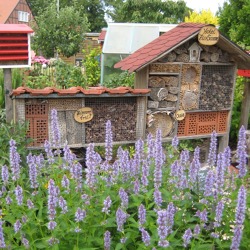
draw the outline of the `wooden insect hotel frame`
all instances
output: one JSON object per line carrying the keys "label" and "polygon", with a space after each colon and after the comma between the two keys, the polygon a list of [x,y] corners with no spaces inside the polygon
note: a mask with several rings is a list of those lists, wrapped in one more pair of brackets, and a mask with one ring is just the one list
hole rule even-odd
{"label": "wooden insect hotel frame", "polygon": [[167,141],[171,139],[176,135],[180,138],[190,139],[210,137],[212,132],[215,130],[220,137],[220,149],[222,150],[228,143],[234,92],[237,70],[237,68],[244,69],[250,69],[250,56],[244,51],[221,34],[214,26],[201,24],[183,23],[172,29],[126,58],[115,65],[115,67],[132,72],[136,72],[136,78],[135,87],[140,88],[148,88],[152,90],[147,102],[147,116],[146,133],[155,133],[158,128],[162,130],[163,141]]}
{"label": "wooden insect hotel frame", "polygon": [[35,140],[29,146],[33,148],[43,147],[45,140],[52,141],[51,112],[53,109],[57,109],[59,127],[61,134],[61,146],[67,141],[69,147],[74,148],[83,147],[90,143],[94,143],[99,146],[105,142],[105,127],[107,120],[111,121],[114,135],[113,139],[115,143],[129,143],[134,142],[138,139],[143,137],[145,133],[143,124],[145,124],[145,108],[148,94],[150,90],[146,89],[134,89],[123,87],[112,89],[101,87],[94,87],[87,90],[80,87],[73,87],[69,89],[65,89],[47,88],[39,90],[35,90],[24,87],[18,87],[12,94],[15,108],[14,117],[15,121],[29,121],[29,127],[27,136]]}

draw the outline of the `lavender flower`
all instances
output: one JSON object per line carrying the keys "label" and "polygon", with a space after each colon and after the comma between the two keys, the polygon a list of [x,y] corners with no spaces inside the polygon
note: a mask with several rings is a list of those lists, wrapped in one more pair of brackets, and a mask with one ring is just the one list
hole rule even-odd
{"label": "lavender flower", "polygon": [[14,230],[16,234],[20,229],[21,229],[22,225],[20,221],[21,220],[17,220],[14,224]]}
{"label": "lavender flower", "polygon": [[5,248],[6,247],[3,231],[3,222],[0,218],[0,248]]}
{"label": "lavender flower", "polygon": [[239,250],[241,240],[243,232],[243,230],[242,226],[236,225],[236,227],[234,229],[234,234],[231,245],[230,249],[233,250]]}
{"label": "lavender flower", "polygon": [[138,194],[140,190],[140,182],[137,178],[134,182],[134,190],[133,188],[134,194]]}
{"label": "lavender flower", "polygon": [[[65,161],[68,165],[72,165],[73,163],[76,159],[76,158],[75,154],[73,154],[67,144],[66,144],[63,149],[64,155],[63,153],[63,157]],[[65,165],[65,169],[68,169],[67,165],[66,167]]]}
{"label": "lavender flower", "polygon": [[17,202],[17,203],[19,206],[22,205],[23,201],[23,191],[21,186],[20,188],[19,184],[15,189],[15,194]]}
{"label": "lavender flower", "polygon": [[154,156],[155,160],[154,179],[154,186],[159,188],[161,186],[162,180],[162,168],[164,161],[164,157],[165,157],[163,153],[161,139],[161,131],[159,130],[157,130],[155,142],[155,152]]}
{"label": "lavender flower", "polygon": [[94,187],[96,182],[97,182],[97,177],[98,171],[97,166],[100,162],[100,158],[99,158],[94,150],[94,144],[90,143],[87,149],[86,156],[86,165],[87,167],[85,171],[86,171],[86,184],[90,186],[92,188]]}
{"label": "lavender flower", "polygon": [[20,156],[17,151],[16,143],[12,138],[9,143],[10,147],[10,165],[12,173],[12,179],[14,180],[18,180],[20,177],[20,163],[21,161]]}
{"label": "lavender flower", "polygon": [[149,169],[148,160],[144,160],[142,166],[142,171],[141,182],[143,186],[143,188],[146,188],[147,187],[149,183],[148,179],[149,173]]}
{"label": "lavender flower", "polygon": [[177,136],[174,136],[172,140],[172,144],[171,142],[173,148],[176,150],[178,149],[179,140]]}
{"label": "lavender flower", "polygon": [[211,166],[215,166],[216,160],[217,144],[217,134],[214,130],[212,134],[211,133],[211,138],[209,151],[208,160],[208,165]]}
{"label": "lavender flower", "polygon": [[162,201],[162,195],[159,189],[157,188],[155,188],[154,193],[154,200],[155,204],[159,207],[161,207]]}
{"label": "lavender flower", "polygon": [[56,208],[58,200],[58,193],[55,184],[54,180],[50,179],[49,181],[48,190],[48,208],[49,220],[54,220],[56,213]]}
{"label": "lavender flower", "polygon": [[107,230],[104,234],[104,250],[110,250],[111,240],[111,233],[108,231]]}
{"label": "lavender flower", "polygon": [[48,227],[49,230],[54,230],[57,225],[57,223],[55,221],[51,220],[50,222],[49,220]]}
{"label": "lavender flower", "polygon": [[142,240],[145,245],[145,246],[149,246],[150,244],[151,237],[150,236],[148,232],[143,228],[140,229],[140,230],[142,234]]}
{"label": "lavender flower", "polygon": [[186,166],[188,163],[190,157],[189,152],[188,150],[183,150],[180,155],[180,164],[184,166]]}
{"label": "lavender flower", "polygon": [[25,224],[26,223],[28,218],[27,218],[26,214],[25,216],[22,216],[22,222]]}
{"label": "lavender flower", "polygon": [[200,226],[197,224],[196,225],[194,229],[194,233],[193,231],[194,236],[196,236],[200,234],[201,230]]}
{"label": "lavender flower", "polygon": [[190,228],[188,228],[185,232],[183,236],[182,237],[183,241],[183,245],[185,248],[189,245],[192,238],[192,232]]}
{"label": "lavender flower", "polygon": [[28,239],[22,236],[21,241],[25,248],[28,249],[29,249],[30,246],[29,241]]}
{"label": "lavender flower", "polygon": [[133,163],[134,167],[134,176],[137,176],[138,175],[140,171],[140,167],[143,157],[144,143],[142,139],[140,139],[136,141],[135,146],[134,165]]}
{"label": "lavender flower", "polygon": [[205,181],[205,187],[204,196],[211,196],[213,195],[213,191],[215,179],[215,176],[213,170],[209,170],[209,172],[207,174]]}
{"label": "lavender flower", "polygon": [[222,216],[224,207],[224,203],[221,201],[219,201],[216,207],[216,211],[215,220],[214,227],[219,227],[222,219]]}
{"label": "lavender flower", "polygon": [[129,152],[126,150],[121,150],[120,153],[119,161],[120,165],[120,170],[122,177],[122,181],[125,182],[128,180],[129,175],[131,171],[131,163],[129,159]]}
{"label": "lavender flower", "polygon": [[75,221],[78,222],[83,221],[83,220],[86,216],[86,211],[81,209],[81,208],[78,207],[76,212],[75,215]]}
{"label": "lavender flower", "polygon": [[58,200],[58,204],[61,209],[62,209],[61,213],[64,214],[66,214],[68,211],[67,203],[65,199],[61,196],[60,196]]}
{"label": "lavender flower", "polygon": [[77,186],[77,191],[80,190],[81,190],[82,186],[82,167],[80,163],[78,162],[74,162],[76,163],[73,163],[71,168],[70,169],[71,174],[72,178],[76,180]]}
{"label": "lavender flower", "polygon": [[218,239],[219,238],[219,234],[214,232],[213,232],[210,234],[212,238]]}
{"label": "lavender flower", "polygon": [[235,217],[235,221],[236,225],[240,226],[244,224],[245,217],[246,205],[246,190],[244,186],[242,185],[239,190],[238,195],[236,211]]}
{"label": "lavender flower", "polygon": [[51,146],[49,141],[45,140],[44,145],[44,149],[46,153],[46,156],[48,160],[48,163],[51,164],[55,162],[54,155],[52,151]]}
{"label": "lavender flower", "polygon": [[117,230],[118,231],[122,232],[123,230],[123,226],[126,221],[127,217],[127,214],[120,208],[118,208],[116,212],[116,216]]}
{"label": "lavender flower", "polygon": [[222,193],[222,189],[224,184],[224,174],[226,169],[225,162],[225,158],[223,153],[219,153],[218,156],[216,170],[216,191],[220,194]]}
{"label": "lavender flower", "polygon": [[110,210],[108,209],[111,207],[112,201],[109,195],[104,201],[103,204],[102,212],[107,213],[105,214],[109,214]]}
{"label": "lavender flower", "polygon": [[[51,111],[51,124],[52,138],[52,142],[54,147],[60,148],[60,139],[61,141],[60,134],[59,125],[57,113],[57,110],[53,109]],[[59,152],[58,150],[57,155]]]}
{"label": "lavender flower", "polygon": [[4,166],[3,164],[1,173],[2,175],[2,180],[5,185],[8,183],[9,175],[8,167],[5,165]]}
{"label": "lavender flower", "polygon": [[61,181],[61,184],[64,189],[65,187],[67,194],[69,192],[69,188],[70,182],[66,175],[64,175]]}
{"label": "lavender flower", "polygon": [[138,209],[138,214],[140,228],[143,224],[147,223],[146,222],[146,210],[144,205],[142,204],[141,204]]}
{"label": "lavender flower", "polygon": [[125,244],[127,240],[127,237],[122,237],[120,240],[121,245],[122,244]]}
{"label": "lavender flower", "polygon": [[147,136],[147,157],[150,163],[150,158],[151,160],[154,156],[155,149],[153,137],[151,133],[150,132]]}
{"label": "lavender flower", "polygon": [[105,140],[105,158],[107,162],[111,161],[112,160],[112,156],[113,144],[112,146],[113,140],[112,129],[111,125],[111,121],[109,119],[106,123],[106,127]]}
{"label": "lavender flower", "polygon": [[34,206],[33,202],[29,199],[28,198],[27,203],[28,209],[33,209],[34,207]]}
{"label": "lavender flower", "polygon": [[10,196],[8,194],[5,199],[6,200],[6,204],[9,205],[12,203],[12,200]]}
{"label": "lavender flower", "polygon": [[129,200],[128,195],[123,188],[120,188],[119,191],[119,196],[121,200],[121,206],[125,208],[128,206],[128,202]]}
{"label": "lavender flower", "polygon": [[225,166],[228,167],[231,165],[231,150],[229,146],[227,146],[224,151],[223,154],[224,154],[225,162]]}
{"label": "lavender flower", "polygon": [[48,244],[51,246],[58,244],[59,244],[59,240],[56,238],[52,237],[48,240]]}
{"label": "lavender flower", "polygon": [[246,132],[244,126],[242,126],[239,131],[238,145],[237,146],[236,156],[239,164],[238,163],[239,173],[239,177],[242,178],[246,175],[247,169],[246,163],[247,163],[246,145]]}
{"label": "lavender flower", "polygon": [[198,210],[195,215],[199,217],[202,222],[207,222],[208,221],[207,216],[208,213],[206,209],[202,210],[204,211],[200,211]]}
{"label": "lavender flower", "polygon": [[35,160],[36,158],[31,155],[28,155],[27,158],[27,160],[29,168],[29,177],[31,185],[31,188],[35,188],[34,189],[38,187],[37,177],[38,173],[36,164]]}

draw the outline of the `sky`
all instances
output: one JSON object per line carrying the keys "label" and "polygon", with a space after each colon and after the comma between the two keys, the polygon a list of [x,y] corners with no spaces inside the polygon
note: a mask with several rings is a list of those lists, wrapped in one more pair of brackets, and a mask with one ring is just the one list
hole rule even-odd
{"label": "sky", "polygon": [[203,9],[210,9],[214,15],[220,6],[221,8],[223,5],[223,3],[227,0],[183,0],[185,1],[187,6],[193,9],[198,12],[199,12]]}

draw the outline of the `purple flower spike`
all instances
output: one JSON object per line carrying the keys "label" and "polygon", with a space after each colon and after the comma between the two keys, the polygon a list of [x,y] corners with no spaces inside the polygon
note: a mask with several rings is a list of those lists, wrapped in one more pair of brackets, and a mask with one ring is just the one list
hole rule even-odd
{"label": "purple flower spike", "polygon": [[231,165],[231,150],[229,146],[227,146],[224,151],[223,154],[224,152],[225,162],[225,166],[228,167]]}
{"label": "purple flower spike", "polygon": [[162,203],[162,195],[159,189],[157,188],[155,188],[154,195],[154,200],[155,204],[159,207],[161,207]]}
{"label": "purple flower spike", "polygon": [[121,206],[125,208],[127,208],[129,199],[128,196],[128,195],[123,188],[120,188],[119,191],[119,196],[121,200]]}
{"label": "purple flower spike", "polygon": [[104,201],[103,204],[102,212],[107,213],[105,214],[109,214],[110,210],[109,208],[111,207],[112,201],[109,195]]}
{"label": "purple flower spike", "polygon": [[205,181],[205,187],[204,196],[211,196],[213,195],[213,191],[215,179],[215,175],[213,171],[214,170],[210,170],[207,174]]}
{"label": "purple flower spike", "polygon": [[118,231],[122,232],[123,230],[123,226],[126,221],[126,220],[128,216],[121,208],[118,208],[116,212],[116,216],[117,230]]}
{"label": "purple flower spike", "polygon": [[22,188],[18,185],[15,190],[15,192],[17,203],[19,206],[22,205],[23,201],[23,192]]}
{"label": "purple flower spike", "polygon": [[182,238],[183,240],[183,245],[185,248],[189,245],[192,238],[192,232],[190,228],[186,230]]}
{"label": "purple flower spike", "polygon": [[54,180],[50,179],[49,181],[48,190],[48,208],[49,220],[53,220],[55,219],[57,203],[58,203],[58,194],[57,189],[55,185]]}
{"label": "purple flower spike", "polygon": [[176,151],[178,148],[179,140],[177,136],[174,136],[172,140],[172,146]]}
{"label": "purple flower spike", "polygon": [[21,169],[20,163],[21,161],[20,156],[17,151],[16,143],[12,138],[9,143],[10,147],[10,166],[12,173],[12,178],[14,181],[19,179],[20,177],[20,167]]}
{"label": "purple flower spike", "polygon": [[225,163],[225,158],[223,153],[219,153],[218,156],[216,170],[216,193],[217,191],[220,195],[222,192],[222,191],[224,184],[224,176],[226,168]]}
{"label": "purple flower spike", "polygon": [[239,177],[242,178],[246,175],[247,169],[247,164],[246,166],[247,161],[246,146],[246,132],[244,126],[242,126],[239,131],[238,143],[237,148],[236,154],[237,160],[239,164],[238,166],[239,170]]}
{"label": "purple flower spike", "polygon": [[141,204],[138,209],[138,213],[139,223],[140,227],[146,223],[146,210],[144,205],[142,204]]}
{"label": "purple flower spike", "polygon": [[201,230],[200,226],[197,224],[195,225],[197,226],[195,226],[193,234],[196,236],[200,234]]}
{"label": "purple flower spike", "polygon": [[113,144],[113,140],[112,129],[111,122],[109,119],[106,124],[106,128],[105,143],[105,158],[107,162],[111,161],[112,159]]}
{"label": "purple flower spike", "polygon": [[55,162],[54,155],[52,151],[51,146],[49,141],[45,140],[44,145],[44,149],[46,153],[46,156],[48,160],[48,163],[51,164]]}
{"label": "purple flower spike", "polygon": [[14,224],[14,229],[15,233],[19,232],[20,228],[21,230],[22,225],[20,221],[21,220],[17,220]]}
{"label": "purple flower spike", "polygon": [[108,231],[107,230],[104,234],[104,250],[110,250],[111,242],[111,233]]}
{"label": "purple flower spike", "polygon": [[140,190],[140,182],[137,178],[134,182],[134,190],[133,188],[134,194],[139,194]]}
{"label": "purple flower spike", "polygon": [[233,250],[239,250],[240,248],[240,243],[242,238],[243,230],[242,226],[237,225],[234,229],[234,234],[231,245],[230,249]]}
{"label": "purple flower spike", "polygon": [[57,112],[57,110],[53,109],[51,111],[51,124],[52,138],[52,142],[54,147],[59,148],[60,148],[60,139],[61,141],[59,126]]}
{"label": "purple flower spike", "polygon": [[76,212],[75,215],[75,221],[78,222],[83,221],[83,220],[86,216],[86,211],[81,209],[81,208],[78,207]]}
{"label": "purple flower spike", "polygon": [[219,201],[216,207],[216,213],[214,227],[219,227],[222,219],[223,211],[224,207],[224,203],[221,201]]}
{"label": "purple flower spike", "polygon": [[241,186],[238,193],[238,198],[237,202],[236,213],[235,217],[236,225],[240,225],[239,226],[244,224],[245,217],[246,205],[246,190],[244,186]]}
{"label": "purple flower spike", "polygon": [[217,134],[214,130],[212,134],[211,133],[211,138],[209,151],[208,160],[208,165],[211,166],[215,166],[216,160],[217,144]]}
{"label": "purple flower spike", "polygon": [[49,220],[48,227],[49,230],[54,230],[57,225],[57,223],[56,222],[51,220],[50,222]]}
{"label": "purple flower spike", "polygon": [[149,162],[154,156],[154,154],[155,150],[153,137],[151,133],[150,132],[147,136],[147,153],[148,157],[147,155]]}
{"label": "purple flower spike", "polygon": [[140,230],[142,234],[142,240],[145,245],[145,246],[149,246],[150,244],[151,237],[150,236],[148,232],[143,228],[140,229]]}
{"label": "purple flower spike", "polygon": [[22,236],[21,241],[25,248],[28,249],[30,248],[29,240]]}
{"label": "purple flower spike", "polygon": [[61,213],[64,214],[66,214],[68,211],[67,203],[65,199],[61,196],[60,196],[58,200],[58,204],[61,209],[62,209]]}
{"label": "purple flower spike", "polygon": [[29,199],[28,198],[27,203],[28,209],[33,209],[34,207],[34,206],[33,202]]}
{"label": "purple flower spike", "polygon": [[9,178],[9,174],[8,167],[5,165],[3,165],[2,168],[2,173],[1,171],[2,176],[2,180],[5,185],[8,183]]}
{"label": "purple flower spike", "polygon": [[38,183],[37,178],[38,174],[36,162],[36,158],[30,155],[26,158],[30,157],[27,160],[29,168],[29,176],[31,187],[31,188],[35,189],[38,188]]}
{"label": "purple flower spike", "polygon": [[144,160],[142,166],[142,171],[141,182],[144,188],[146,188],[147,187],[149,183],[148,179],[149,173],[149,169],[148,160]]}
{"label": "purple flower spike", "polygon": [[6,247],[3,231],[3,222],[0,218],[0,248],[6,248]]}

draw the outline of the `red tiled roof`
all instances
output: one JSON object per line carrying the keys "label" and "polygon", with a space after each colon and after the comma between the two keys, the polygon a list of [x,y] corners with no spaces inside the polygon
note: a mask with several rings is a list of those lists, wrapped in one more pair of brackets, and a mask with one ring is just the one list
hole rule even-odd
{"label": "red tiled roof", "polygon": [[19,88],[13,90],[10,96],[19,96],[23,94],[28,94],[32,96],[47,96],[51,94],[56,94],[59,96],[66,96],[68,95],[73,96],[79,93],[86,95],[100,95],[106,93],[111,95],[115,94],[117,95],[132,94],[136,95],[141,94],[148,94],[150,91],[150,89],[134,89],[127,87],[119,87],[111,89],[103,87],[92,87],[88,89],[82,89],[84,88],[77,86],[79,87],[72,87],[68,89],[59,89],[52,87],[47,87],[43,89],[33,89],[26,87],[17,87]]}
{"label": "red tiled roof", "polygon": [[121,61],[115,64],[114,68],[120,68],[123,70],[127,70],[130,72],[136,71],[142,67],[147,65],[154,60],[160,56],[165,54],[183,41],[184,41],[191,36],[199,32],[202,27],[206,26],[206,24],[188,23],[182,23],[177,26],[169,31],[165,33],[146,45],[135,52]]}
{"label": "red tiled roof", "polygon": [[107,30],[105,29],[103,29],[100,34],[98,38],[98,41],[104,41],[105,39],[106,34]]}
{"label": "red tiled roof", "polygon": [[19,0],[0,0],[0,23],[5,23],[13,11],[17,4],[18,4]]}

